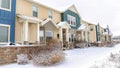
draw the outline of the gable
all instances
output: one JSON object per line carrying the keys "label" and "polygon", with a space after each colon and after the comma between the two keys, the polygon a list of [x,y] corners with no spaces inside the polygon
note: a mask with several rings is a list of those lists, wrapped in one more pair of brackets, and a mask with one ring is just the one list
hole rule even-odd
{"label": "gable", "polygon": [[79,15],[79,13],[74,5],[73,5],[67,9],[70,10],[75,13]]}
{"label": "gable", "polygon": [[70,10],[69,10],[65,11],[65,12],[61,14],[61,21],[68,21],[67,15],[70,15],[75,17],[76,19],[76,26],[74,26],[70,25],[72,29],[77,29],[80,25],[80,18],[78,14]]}

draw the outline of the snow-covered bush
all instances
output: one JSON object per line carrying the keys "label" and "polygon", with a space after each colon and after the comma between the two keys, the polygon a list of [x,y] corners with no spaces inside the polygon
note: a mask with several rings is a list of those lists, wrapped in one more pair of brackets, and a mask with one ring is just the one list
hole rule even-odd
{"label": "snow-covered bush", "polygon": [[104,63],[98,64],[96,64],[91,67],[92,68],[120,68],[120,52],[116,54],[112,54],[112,52],[110,56]]}
{"label": "snow-covered bush", "polygon": [[29,63],[29,58],[28,60],[27,54],[21,54],[17,55],[17,63],[19,64],[23,64],[24,65]]}
{"label": "snow-covered bush", "polygon": [[55,50],[51,51],[42,51],[36,54],[32,55],[33,63],[33,64],[38,65],[51,65],[59,62],[63,60],[63,53],[60,51]]}
{"label": "snow-covered bush", "polygon": [[53,42],[48,45],[42,47],[44,48],[35,48],[31,56],[32,56],[32,58],[33,64],[38,65],[45,65],[46,66],[55,64],[62,61],[64,58],[64,54],[61,48],[61,47],[60,43],[53,41],[55,42],[51,41]]}
{"label": "snow-covered bush", "polygon": [[88,47],[88,43],[84,41],[76,41],[75,44],[75,48],[83,48]]}

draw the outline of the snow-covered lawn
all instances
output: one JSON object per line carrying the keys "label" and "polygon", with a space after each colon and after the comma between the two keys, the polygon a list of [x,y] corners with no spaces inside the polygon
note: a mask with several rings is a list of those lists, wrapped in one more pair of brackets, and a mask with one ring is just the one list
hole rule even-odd
{"label": "snow-covered lawn", "polygon": [[[82,49],[77,49],[69,50],[65,51],[66,56],[65,61],[59,64],[52,66],[47,67],[41,66],[36,66],[32,65],[32,63],[25,65],[19,65],[15,63],[16,64],[12,64],[0,66],[0,68],[89,68],[95,64],[95,63],[99,61],[103,61],[109,57],[111,53],[112,51],[112,53],[116,53],[119,52],[120,48],[120,44],[118,45],[117,45],[114,47],[93,47]],[[101,63],[102,65],[102,62]]]}

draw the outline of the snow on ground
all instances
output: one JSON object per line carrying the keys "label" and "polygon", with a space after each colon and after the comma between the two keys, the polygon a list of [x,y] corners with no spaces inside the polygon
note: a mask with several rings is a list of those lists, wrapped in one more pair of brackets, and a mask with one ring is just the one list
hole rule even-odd
{"label": "snow on ground", "polygon": [[103,61],[108,57],[110,56],[111,52],[114,53],[115,53],[119,52],[120,48],[120,44],[118,45],[117,45],[114,47],[93,47],[82,49],[77,49],[69,50],[65,51],[66,56],[65,61],[59,64],[52,66],[47,67],[39,66],[35,66],[30,63],[31,64],[23,65],[19,65],[15,63],[16,64],[12,64],[0,66],[0,68],[89,68],[95,64],[96,62],[101,60],[102,61]]}

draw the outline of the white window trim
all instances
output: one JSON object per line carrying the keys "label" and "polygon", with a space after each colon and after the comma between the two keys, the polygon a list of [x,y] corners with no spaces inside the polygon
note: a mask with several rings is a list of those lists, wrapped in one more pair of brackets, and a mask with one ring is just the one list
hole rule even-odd
{"label": "white window trim", "polygon": [[8,11],[12,11],[11,10],[12,5],[11,7],[12,3],[11,5],[12,1],[13,0],[10,0],[10,6],[9,4],[10,8],[11,9],[2,8],[0,4],[0,9]]}
{"label": "white window trim", "polygon": [[51,18],[53,17],[53,12],[50,8],[48,11],[48,17],[52,17]]}
{"label": "white window trim", "polygon": [[[76,26],[76,17],[72,16],[68,14],[67,13],[67,17],[71,17],[70,18],[70,25],[72,26]],[[73,24],[72,23],[74,17],[75,19],[75,25]],[[69,18],[67,18],[67,19],[68,19]]]}
{"label": "white window trim", "polygon": [[[33,13],[33,6],[36,6],[37,8],[37,15],[39,12],[38,13],[39,10],[38,5],[34,4],[32,6],[32,15],[34,18]],[[39,16],[38,14],[37,17]]]}
{"label": "white window trim", "polygon": [[10,25],[2,24],[0,24],[0,26],[7,27],[8,27],[8,42],[0,42],[0,44],[5,44],[10,43]]}

